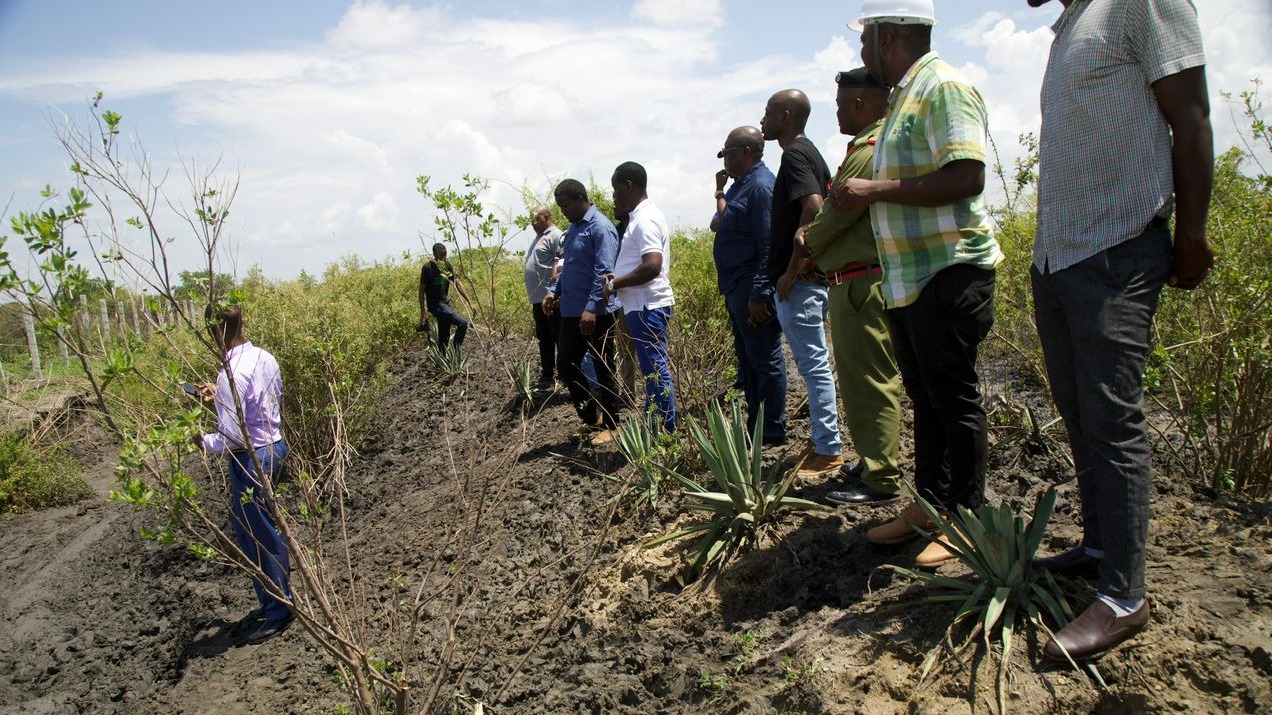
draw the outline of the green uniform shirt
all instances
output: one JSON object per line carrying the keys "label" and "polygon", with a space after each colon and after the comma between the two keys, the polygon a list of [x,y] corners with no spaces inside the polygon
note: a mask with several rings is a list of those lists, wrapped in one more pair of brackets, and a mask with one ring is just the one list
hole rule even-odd
{"label": "green uniform shirt", "polygon": [[[878,264],[878,254],[873,230],[867,208],[844,210],[836,209],[828,199],[805,231],[805,242],[820,268],[827,272],[837,270],[852,263]],[[834,179],[836,186],[849,178],[873,178],[874,146],[882,124],[882,119],[862,129],[849,144],[846,155]]]}
{"label": "green uniform shirt", "polygon": [[[875,151],[874,179],[882,180],[906,179],[927,175],[956,160],[973,160],[986,164],[987,112],[981,95],[959,71],[938,58],[934,51],[919,58],[895,87]],[[940,206],[924,207],[885,202],[875,202],[869,207],[884,275],[881,293],[888,308],[905,306],[915,301],[924,287],[940,270],[962,262],[987,269],[995,269],[1003,260],[982,194]]]}

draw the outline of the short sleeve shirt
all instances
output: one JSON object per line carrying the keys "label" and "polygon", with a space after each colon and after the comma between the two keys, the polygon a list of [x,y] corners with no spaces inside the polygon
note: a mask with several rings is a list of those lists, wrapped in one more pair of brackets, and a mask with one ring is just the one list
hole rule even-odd
{"label": "short sleeve shirt", "polygon": [[[933,173],[955,160],[973,160],[985,164],[987,155],[988,120],[984,100],[967,78],[931,51],[916,61],[894,89],[875,150],[874,174],[878,180],[910,179]],[[992,224],[981,195],[934,207],[923,207],[890,202],[874,202],[869,209],[884,273],[881,289],[886,307],[902,307],[915,301],[928,282],[940,271],[955,264],[968,264],[987,269],[996,268],[1004,257],[993,235]]]}
{"label": "short sleeve shirt", "polygon": [[655,278],[645,284],[618,289],[618,295],[625,312],[631,312],[673,306],[674,300],[669,275],[671,259],[670,233],[664,213],[647,199],[631,211],[626,229],[622,237],[614,271],[615,275],[625,275],[638,267],[646,254],[660,253],[662,257],[661,271]]}
{"label": "short sleeve shirt", "polygon": [[801,136],[784,149],[773,189],[773,201],[771,221],[771,235],[767,265],[767,276],[774,285],[785,272],[793,251],[794,236],[800,225],[803,198],[815,194],[825,197],[829,190],[830,171],[824,159],[811,141]]}
{"label": "short sleeve shirt", "polygon": [[1157,80],[1205,64],[1196,8],[1191,0],[1074,0],[1052,28],[1055,33],[1041,94],[1040,174],[1034,263],[1042,273],[1061,270],[1140,234],[1155,216],[1168,216],[1173,204],[1172,135],[1151,86]]}
{"label": "short sleeve shirt", "polygon": [[554,265],[561,252],[561,244],[562,232],[555,226],[549,226],[544,232],[535,236],[527,250],[524,271],[525,284],[528,299],[531,304],[541,303],[546,296],[551,283]]}
{"label": "short sleeve shirt", "polygon": [[426,263],[421,271],[420,282],[425,290],[427,306],[431,309],[443,303],[448,303],[448,297],[449,285],[453,279],[454,273],[452,266],[447,260],[440,263],[434,259]]}

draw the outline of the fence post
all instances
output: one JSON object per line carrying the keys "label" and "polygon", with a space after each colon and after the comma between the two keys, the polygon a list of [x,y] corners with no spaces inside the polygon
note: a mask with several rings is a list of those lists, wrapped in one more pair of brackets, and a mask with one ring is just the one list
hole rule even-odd
{"label": "fence post", "polygon": [[101,326],[103,334],[103,339],[105,342],[109,342],[111,337],[111,328],[109,319],[107,303],[105,299],[100,299],[99,302],[101,317]]}
{"label": "fence post", "polygon": [[30,354],[33,374],[38,378],[42,376],[41,364],[33,315],[29,312],[25,312],[23,316],[23,320]]}
{"label": "fence post", "polygon": [[61,326],[57,328],[58,344],[61,358],[64,365],[68,366],[71,364],[66,341],[66,332],[65,328]]}
{"label": "fence post", "polygon": [[135,299],[130,299],[130,306],[132,317],[133,329],[138,338],[142,338],[143,337],[137,303]]}
{"label": "fence post", "polygon": [[91,324],[91,317],[89,312],[87,298],[86,294],[81,293],[79,296],[80,310],[80,316],[82,331],[84,335],[84,340],[87,340]]}

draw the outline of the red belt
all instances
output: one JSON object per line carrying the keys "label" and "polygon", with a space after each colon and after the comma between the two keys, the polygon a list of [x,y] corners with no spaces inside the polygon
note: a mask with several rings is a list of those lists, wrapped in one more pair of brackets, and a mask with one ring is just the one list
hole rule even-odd
{"label": "red belt", "polygon": [[839,285],[850,280],[861,277],[878,275],[882,274],[882,269],[880,265],[860,262],[855,262],[846,265],[839,269],[834,271],[830,271],[826,273],[826,280],[829,285]]}

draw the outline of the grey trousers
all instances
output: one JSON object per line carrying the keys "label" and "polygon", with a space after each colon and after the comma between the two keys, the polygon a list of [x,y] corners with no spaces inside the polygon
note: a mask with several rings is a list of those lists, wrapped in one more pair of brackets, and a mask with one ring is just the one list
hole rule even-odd
{"label": "grey trousers", "polygon": [[1083,546],[1104,550],[1099,577],[1099,592],[1116,598],[1137,599],[1144,595],[1150,490],[1150,442],[1142,405],[1144,364],[1150,350],[1151,322],[1172,263],[1170,234],[1166,228],[1150,228],[1144,233],[1065,269],[1047,274],[1031,269],[1036,323],[1043,349],[1052,395],[1069,435],[1082,500]]}

